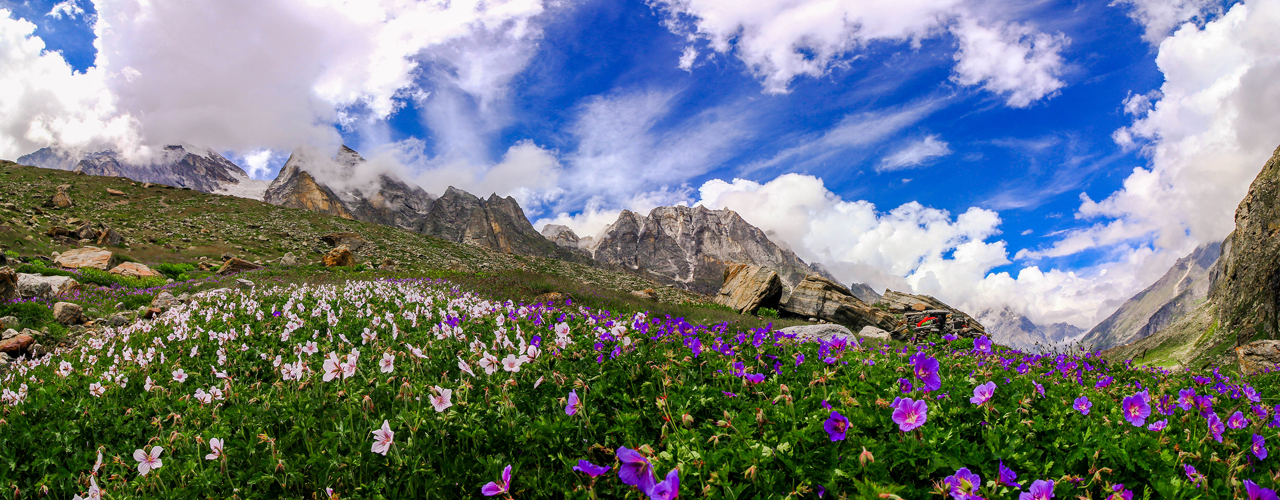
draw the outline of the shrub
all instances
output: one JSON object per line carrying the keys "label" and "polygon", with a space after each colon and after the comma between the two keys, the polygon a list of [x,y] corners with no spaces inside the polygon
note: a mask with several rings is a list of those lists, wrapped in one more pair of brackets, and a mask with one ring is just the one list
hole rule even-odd
{"label": "shrub", "polygon": [[136,278],[117,275],[101,270],[89,268],[84,268],[79,270],[78,281],[105,287],[110,287],[117,286],[137,289],[158,287],[166,284],[167,278],[162,277]]}
{"label": "shrub", "polygon": [[770,318],[778,318],[779,314],[776,309],[762,307],[757,311],[757,315],[761,317]]}
{"label": "shrub", "polygon": [[190,279],[188,273],[195,270],[195,266],[191,264],[181,263],[163,263],[152,266],[153,270],[159,272],[167,277],[176,281],[185,281]]}
{"label": "shrub", "polygon": [[11,250],[8,250],[3,253],[9,258],[13,259],[17,259],[21,256],[15,251]]}
{"label": "shrub", "polygon": [[27,274],[38,274],[44,276],[70,276],[75,277],[74,272],[46,267],[40,260],[36,260],[31,263],[18,266],[15,272]]}
{"label": "shrub", "polygon": [[53,316],[52,311],[46,302],[10,302],[8,303],[0,303],[0,317],[13,316],[19,319],[21,328],[38,328],[48,323],[53,322]]}

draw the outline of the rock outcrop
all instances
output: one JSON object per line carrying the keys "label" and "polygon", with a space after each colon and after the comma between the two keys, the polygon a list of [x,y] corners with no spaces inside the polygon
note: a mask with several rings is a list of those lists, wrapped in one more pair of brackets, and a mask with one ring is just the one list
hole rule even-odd
{"label": "rock outcrop", "polygon": [[348,208],[329,187],[320,183],[306,170],[310,156],[305,151],[295,151],[289,158],[277,177],[268,187],[263,198],[266,203],[293,208],[297,208],[349,219],[355,219]]}
{"label": "rock outcrop", "polygon": [[420,232],[453,242],[478,246],[509,253],[528,255],[555,256],[568,254],[534,230],[518,203],[511,197],[502,198],[494,194],[487,199],[481,199],[465,191],[450,186],[435,202],[430,212],[419,228]]}
{"label": "rock outcrop", "polygon": [[1259,340],[1237,347],[1235,350],[1237,355],[1240,373],[1247,375],[1253,375],[1262,373],[1267,370],[1273,371],[1280,367],[1280,340]]}
{"label": "rock outcrop", "polygon": [[777,273],[770,269],[748,264],[736,263],[726,267],[724,273],[724,283],[714,299],[716,303],[732,308],[740,313],[752,314],[763,307],[776,309],[783,294],[782,283]]}
{"label": "rock outcrop", "polygon": [[48,147],[18,158],[18,163],[46,168],[74,171],[90,175],[125,177],[135,181],[161,184],[212,193],[223,190],[249,180],[248,175],[237,165],[211,150],[185,145],[169,145],[153,155],[149,161],[130,162],[113,151],[104,151],[76,156],[55,148]]}
{"label": "rock outcrop", "polygon": [[344,245],[340,245],[332,249],[322,257],[322,263],[328,267],[349,267],[357,265],[353,254],[348,247]]}
{"label": "rock outcrop", "polygon": [[576,249],[580,248],[580,239],[573,230],[566,226],[554,224],[548,224],[542,229],[541,233],[544,237],[561,247],[569,249]]}
{"label": "rock outcrop", "polygon": [[875,291],[875,289],[868,285],[861,283],[852,283],[849,287],[850,292],[864,302],[868,304],[875,304],[879,302],[882,296],[881,294]]}
{"label": "rock outcrop", "polygon": [[1090,329],[1081,342],[1099,351],[1113,347],[1134,342],[1153,334],[1169,326],[1198,306],[1209,295],[1210,273],[1220,254],[1221,242],[1212,242],[1201,246],[1185,257],[1181,258],[1157,281],[1125,302],[1110,316]]}
{"label": "rock outcrop", "polygon": [[83,311],[81,306],[75,303],[63,302],[59,302],[54,305],[53,310],[54,319],[58,322],[64,325],[76,324],[81,322],[83,318]]}
{"label": "rock outcrop", "polygon": [[226,275],[239,272],[258,270],[264,267],[246,260],[238,258],[231,258],[226,260],[216,272],[219,275]]}
{"label": "rock outcrop", "polygon": [[947,310],[964,319],[973,333],[978,334],[986,334],[986,328],[976,319],[964,312],[928,295],[908,294],[887,289],[878,304],[884,305],[890,312],[900,313],[930,310]]}
{"label": "rock outcrop", "polygon": [[321,241],[329,245],[330,247],[345,246],[353,252],[357,252],[367,244],[366,240],[362,238],[359,234],[350,232],[339,232],[327,234],[321,237]]}
{"label": "rock outcrop", "polygon": [[1253,182],[1235,214],[1235,229],[1222,243],[1220,260],[1211,272],[1210,299],[1217,304],[1219,328],[1234,335],[1238,346],[1256,339],[1280,339],[1280,149],[1277,149]]}
{"label": "rock outcrop", "polygon": [[704,207],[657,207],[645,216],[626,210],[622,211],[617,220],[602,232],[589,249],[596,261],[651,275],[662,280],[682,284],[691,290],[709,294],[717,292],[723,283],[725,267],[734,262],[751,264],[775,270],[785,287],[792,288],[816,271],[791,252],[773,243],[764,232],[748,223],[732,210],[711,210]]}
{"label": "rock outcrop", "polygon": [[829,324],[821,324],[819,325],[800,325],[783,328],[779,330],[780,333],[792,335],[801,340],[814,340],[829,341],[835,338],[840,337],[848,339],[853,339],[854,335],[851,330],[841,325]]}
{"label": "rock outcrop", "polygon": [[61,267],[74,269],[83,268],[92,268],[106,271],[111,269],[120,263],[120,258],[110,251],[96,247],[87,246],[81,248],[69,250],[61,254],[54,260],[54,264]]}
{"label": "rock outcrop", "polygon": [[844,325],[859,331],[866,326],[873,326],[890,332],[898,327],[898,322],[892,315],[866,304],[854,296],[842,285],[824,277],[816,275],[811,275],[799,283],[792,291],[789,298],[781,307],[784,312],[803,317],[812,317]]}
{"label": "rock outcrop", "polygon": [[18,275],[10,267],[0,267],[0,302],[5,301],[12,300],[19,297],[18,286]]}

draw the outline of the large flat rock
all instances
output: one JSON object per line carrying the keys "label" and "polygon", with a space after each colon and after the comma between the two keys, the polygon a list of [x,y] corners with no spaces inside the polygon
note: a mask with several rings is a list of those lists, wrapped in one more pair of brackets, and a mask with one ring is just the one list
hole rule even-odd
{"label": "large flat rock", "polygon": [[827,278],[815,274],[807,277],[796,286],[786,303],[781,306],[784,311],[804,317],[812,317],[847,326],[859,330],[866,326],[873,326],[891,332],[897,327],[898,321],[891,315],[867,304],[852,295],[847,288]]}
{"label": "large flat rock", "polygon": [[737,263],[728,265],[724,272],[724,284],[714,299],[716,303],[727,306],[741,313],[753,313],[762,307],[777,308],[783,292],[782,283],[777,272],[764,267],[748,264]]}
{"label": "large flat rock", "polygon": [[96,247],[87,246],[77,249],[69,250],[61,254],[55,259],[54,264],[62,267],[75,269],[84,268],[92,268],[107,271],[119,264],[120,260],[115,254],[108,250]]}

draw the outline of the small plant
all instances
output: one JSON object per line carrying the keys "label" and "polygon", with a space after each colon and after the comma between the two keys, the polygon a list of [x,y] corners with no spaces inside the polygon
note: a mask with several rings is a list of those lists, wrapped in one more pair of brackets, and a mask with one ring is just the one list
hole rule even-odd
{"label": "small plant", "polygon": [[186,281],[190,279],[188,273],[195,271],[195,266],[191,264],[179,263],[163,263],[152,266],[153,270],[159,272],[167,277],[176,281]]}
{"label": "small plant", "polygon": [[9,258],[12,259],[17,259],[21,256],[15,251],[11,250],[8,250],[3,253]]}
{"label": "small plant", "polygon": [[0,303],[0,317],[13,316],[19,318],[20,328],[38,328],[48,323],[53,322],[53,315],[49,305],[43,302],[15,302],[11,303]]}
{"label": "small plant", "polygon": [[779,312],[775,309],[761,307],[757,312],[757,316],[764,318],[779,318]]}

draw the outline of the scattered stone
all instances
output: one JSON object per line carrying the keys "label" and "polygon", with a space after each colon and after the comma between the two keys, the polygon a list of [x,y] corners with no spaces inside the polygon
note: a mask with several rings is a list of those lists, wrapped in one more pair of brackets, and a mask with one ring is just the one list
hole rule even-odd
{"label": "scattered stone", "polygon": [[861,337],[872,338],[884,340],[888,340],[891,336],[890,332],[876,327],[868,325],[863,328],[858,334]]}
{"label": "scattered stone", "polygon": [[18,298],[17,279],[17,275],[10,267],[0,267],[0,302],[11,300]]}
{"label": "scattered stone", "polygon": [[71,235],[71,231],[64,227],[60,226],[52,226],[45,234],[50,237],[65,237]]}
{"label": "scattered stone", "polygon": [[334,266],[348,267],[356,265],[356,261],[352,252],[346,245],[340,245],[329,251],[323,258],[322,262],[327,267],[336,267]]}
{"label": "scattered stone", "polygon": [[460,261],[454,261],[449,265],[448,269],[451,271],[461,273],[473,273],[472,269],[468,266]]}
{"label": "scattered stone", "polygon": [[114,267],[109,271],[110,273],[128,277],[140,278],[151,277],[158,277],[163,275],[143,264],[135,262],[125,262]]}
{"label": "scattered stone", "polygon": [[810,318],[811,321],[823,320],[850,326],[859,330],[868,325],[887,330],[893,330],[898,322],[892,315],[868,305],[858,299],[845,287],[827,278],[815,274],[807,277],[794,288],[787,302],[781,305],[781,309],[791,314]]}
{"label": "scattered stone", "polygon": [[129,321],[128,316],[122,313],[116,313],[107,318],[105,322],[108,326],[115,327],[120,327],[126,325]]}
{"label": "scattered stone", "polygon": [[566,295],[559,292],[550,292],[539,295],[533,299],[535,303],[545,303],[549,302],[559,304],[563,304],[568,297]]}
{"label": "scattered stone", "polygon": [[59,302],[54,305],[53,312],[55,320],[64,325],[79,324],[83,318],[83,311],[81,306],[77,304],[66,302]]}
{"label": "scattered stone", "polygon": [[118,246],[122,244],[124,240],[123,236],[112,228],[107,228],[99,232],[97,239],[97,245],[103,245]]}
{"label": "scattered stone", "polygon": [[91,223],[86,222],[71,234],[76,238],[80,240],[88,240],[93,241],[97,239],[98,235],[98,231],[93,228]]}
{"label": "scattered stone", "polygon": [[224,252],[221,256],[221,260],[225,262],[236,258],[237,257],[233,254],[229,252]]}
{"label": "scattered stone", "polygon": [[325,235],[321,237],[321,241],[334,248],[345,245],[353,252],[357,252],[368,243],[359,234],[350,232],[338,232]]}
{"label": "scattered stone", "polygon": [[657,301],[658,297],[653,289],[646,289],[642,290],[637,290],[630,292],[631,295],[639,298],[648,300],[653,301]]}
{"label": "scattered stone", "polygon": [[4,317],[0,317],[0,330],[11,329],[16,328],[20,325],[20,321],[17,317],[13,316],[6,316]]}
{"label": "scattered stone", "polygon": [[96,247],[87,246],[82,248],[70,250],[58,256],[54,264],[62,267],[75,269],[82,268],[92,268],[106,271],[115,267],[121,260],[111,251]]}
{"label": "scattered stone", "polygon": [[154,308],[146,308],[142,315],[144,319],[152,319],[159,315],[163,312],[161,309],[152,307]]}
{"label": "scattered stone", "polygon": [[35,343],[35,338],[29,334],[20,334],[7,340],[0,341],[0,353],[7,354],[14,358],[20,357],[22,353],[25,353],[31,345]]}
{"label": "scattered stone", "polygon": [[298,260],[296,256],[291,252],[289,252],[280,258],[280,264],[286,266],[294,266],[298,265]]}
{"label": "scattered stone", "polygon": [[69,208],[74,205],[73,201],[66,192],[71,186],[66,184],[58,186],[57,191],[50,201],[50,204],[54,207],[61,209]]}
{"label": "scattered stone", "polygon": [[6,328],[0,335],[0,341],[8,340],[9,339],[15,337],[19,335],[19,333],[16,329],[12,328]]}
{"label": "scattered stone", "polygon": [[123,196],[126,194],[122,191],[110,188],[107,188],[106,191],[109,195],[118,196]]}
{"label": "scattered stone", "polygon": [[1247,375],[1261,374],[1267,367],[1273,370],[1280,365],[1280,340],[1257,340],[1236,348],[1240,372]]}
{"label": "scattered stone", "polygon": [[168,291],[162,291],[154,298],[150,307],[165,310],[170,308],[181,304],[182,303]]}
{"label": "scattered stone", "polygon": [[48,283],[40,279],[42,276],[22,273],[19,273],[17,285],[19,297],[24,299],[31,298],[47,299],[53,296],[53,287]]}
{"label": "scattered stone", "polygon": [[763,267],[747,264],[731,264],[725,268],[723,285],[714,299],[716,303],[732,308],[740,313],[751,314],[763,307],[777,308],[783,292],[782,284],[777,272]]}
{"label": "scattered stone", "polygon": [[249,280],[243,279],[236,279],[237,285],[242,289],[250,290],[255,287],[255,283]]}
{"label": "scattered stone", "polygon": [[377,269],[381,271],[391,272],[395,270],[395,262],[389,258],[385,258],[382,262]]}
{"label": "scattered stone", "polygon": [[853,333],[847,328],[839,325],[829,324],[823,324],[819,325],[801,325],[784,328],[778,331],[791,335],[795,335],[797,339],[810,340],[819,340],[828,341],[836,337],[853,338]]}
{"label": "scattered stone", "polygon": [[227,275],[233,273],[262,269],[264,267],[242,259],[233,257],[230,259],[225,261],[215,274],[221,275]]}

